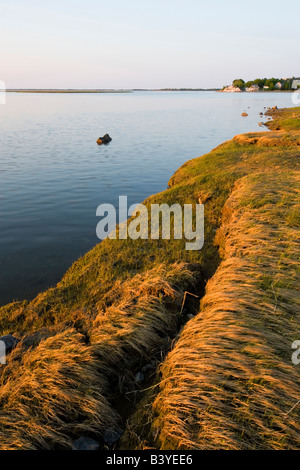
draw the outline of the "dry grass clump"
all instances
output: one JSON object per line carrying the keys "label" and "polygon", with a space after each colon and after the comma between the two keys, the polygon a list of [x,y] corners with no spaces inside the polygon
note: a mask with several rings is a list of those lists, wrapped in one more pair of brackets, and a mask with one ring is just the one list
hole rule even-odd
{"label": "dry grass clump", "polygon": [[0,379],[0,449],[49,449],[70,447],[73,438],[90,433],[101,435],[106,429],[115,429],[120,419],[111,402],[121,391],[117,386],[125,380],[128,387],[132,386],[135,368],[147,360],[161,358],[161,354],[177,332],[179,317],[178,312],[184,289],[192,281],[192,273],[184,262],[165,267],[161,265],[150,271],[137,275],[130,280],[117,283],[112,290],[108,292],[104,302],[107,308],[99,309],[96,318],[88,323],[90,327],[85,337],[64,324],[41,329],[24,336],[18,346],[8,357],[8,365],[2,368]]}
{"label": "dry grass clump", "polygon": [[70,329],[40,342],[37,348],[24,350],[21,342],[13,352],[0,380],[0,450],[69,448],[71,444],[71,437],[90,432],[99,433],[109,426],[115,425],[117,417],[102,392],[106,385],[103,379],[97,372],[97,362],[90,348],[84,344],[82,336],[75,331]]}
{"label": "dry grass clump", "polygon": [[158,415],[153,427],[158,436],[159,445],[164,449],[298,449],[300,441],[299,406],[287,414],[300,398],[299,370],[291,361],[293,341],[300,338],[299,263],[300,245],[298,228],[286,218],[288,213],[299,201],[299,173],[284,172],[279,175],[268,171],[242,178],[224,208],[223,225],[218,236],[222,246],[223,260],[216,273],[207,285],[206,294],[202,301],[200,313],[186,325],[174,349],[167,357],[161,368],[162,375],[161,390],[154,404],[155,410]]}
{"label": "dry grass clump", "polygon": [[284,130],[278,130],[280,131],[254,133],[250,133],[238,135],[234,137],[233,141],[238,143],[242,145],[246,145],[250,144],[255,145],[259,147],[275,147],[300,146],[300,131],[289,132],[285,132]]}
{"label": "dry grass clump", "polygon": [[192,283],[192,273],[184,263],[177,263],[167,267],[161,265],[143,274],[139,274],[124,283],[119,283],[105,296],[106,307],[100,309],[91,328],[90,342],[97,356],[103,364],[103,370],[107,369],[116,374],[127,374],[140,364],[148,360],[161,359],[161,355],[170,344],[171,339],[176,335],[180,319],[179,310],[185,288]]}

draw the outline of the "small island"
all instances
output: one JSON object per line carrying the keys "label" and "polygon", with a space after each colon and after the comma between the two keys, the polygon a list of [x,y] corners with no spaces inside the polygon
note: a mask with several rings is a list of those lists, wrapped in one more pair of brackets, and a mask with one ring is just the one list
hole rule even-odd
{"label": "small island", "polygon": [[232,84],[228,86],[224,86],[221,92],[229,92],[233,93],[238,92],[257,92],[280,91],[294,91],[300,88],[300,78],[291,77],[293,78],[283,78],[279,79],[275,78],[267,78],[261,79],[259,78],[252,81],[248,81],[246,82],[242,79],[237,79],[233,80]]}

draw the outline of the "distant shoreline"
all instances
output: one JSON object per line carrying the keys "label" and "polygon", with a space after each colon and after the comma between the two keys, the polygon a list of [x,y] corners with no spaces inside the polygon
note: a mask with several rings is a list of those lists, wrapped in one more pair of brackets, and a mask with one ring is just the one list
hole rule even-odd
{"label": "distant shoreline", "polygon": [[25,93],[130,93],[133,91],[131,90],[111,90],[89,89],[7,89],[6,92]]}
{"label": "distant shoreline", "polygon": [[[211,91],[218,92],[227,92],[222,89],[217,88],[203,89],[177,88],[167,88],[165,89],[130,89],[126,90],[102,89],[7,89],[6,92],[9,93],[26,93],[57,94],[121,94],[129,94],[135,92],[200,92],[207,92]],[[296,90],[276,90],[268,91],[264,90],[260,90],[255,93],[267,93],[274,92],[278,93],[287,92],[291,93]],[[240,93],[248,93],[245,91],[240,91]]]}
{"label": "distant shoreline", "polygon": [[15,93],[122,93],[120,94],[127,93],[131,93],[141,91],[151,91],[155,92],[160,91],[189,91],[193,92],[198,91],[220,91],[220,88],[204,89],[178,88],[170,89],[172,88],[168,88],[164,89],[132,89],[126,90],[120,89],[122,90],[106,89],[7,89],[6,92]]}
{"label": "distant shoreline", "polygon": [[239,92],[237,91],[228,91],[221,89],[216,91],[229,94],[232,93],[250,94],[265,93],[292,93],[296,91],[298,91],[293,89],[289,90],[262,90],[252,91],[240,90]]}

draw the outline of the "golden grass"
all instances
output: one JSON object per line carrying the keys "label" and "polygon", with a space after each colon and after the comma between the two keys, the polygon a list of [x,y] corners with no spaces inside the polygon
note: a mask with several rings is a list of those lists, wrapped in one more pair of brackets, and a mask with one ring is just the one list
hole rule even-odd
{"label": "golden grass", "polygon": [[179,314],[179,308],[185,288],[192,283],[192,274],[185,264],[181,263],[173,266],[170,270],[161,265],[142,275],[137,275],[132,279],[116,285],[106,296],[105,300],[108,305],[105,309],[100,309],[92,325],[90,341],[97,355],[110,370],[114,364],[113,373],[121,374],[123,365],[116,369],[116,364],[119,362],[124,365],[128,364],[128,357],[138,365],[146,357],[150,362],[153,357],[157,356],[157,352],[169,345],[178,328]]}
{"label": "golden grass", "polygon": [[223,222],[218,238],[223,256],[223,260],[216,273],[208,283],[199,314],[187,324],[176,345],[162,365],[161,391],[155,401],[154,407],[158,416],[153,426],[159,437],[159,445],[164,449],[297,449],[300,444],[299,408],[295,408],[291,414],[286,415],[300,397],[299,369],[291,362],[291,343],[300,336],[299,265],[300,243],[298,229],[287,220],[286,216],[290,209],[299,203],[299,173],[277,173],[270,170],[242,178],[224,207]]}
{"label": "golden grass", "polygon": [[278,130],[280,131],[249,133],[235,136],[233,141],[240,143],[238,144],[246,145],[250,144],[259,146],[260,147],[285,147],[289,145],[296,145],[300,146],[300,131],[291,132],[287,132],[283,130]]}
{"label": "golden grass", "polygon": [[0,387],[0,450],[68,448],[71,444],[71,437],[93,431],[98,433],[115,424],[117,417],[102,393],[104,386],[103,379],[97,372],[97,362],[90,349],[84,343],[81,335],[70,329],[44,340],[35,349],[24,350],[21,342],[11,356],[1,378]]}
{"label": "golden grass", "polygon": [[185,264],[180,263],[166,269],[163,265],[123,283],[119,283],[107,294],[106,303],[111,305],[104,310],[99,310],[94,320],[85,318],[87,333],[86,337],[64,324],[25,335],[8,359],[8,365],[2,369],[0,380],[0,449],[37,449],[70,448],[72,439],[90,432],[101,436],[106,429],[113,429],[119,424],[120,418],[111,405],[111,399],[116,397],[120,392],[119,388],[124,382],[128,390],[132,387],[135,368],[151,359],[161,359],[161,354],[177,331],[179,317],[178,312],[185,285],[191,281],[191,273]]}

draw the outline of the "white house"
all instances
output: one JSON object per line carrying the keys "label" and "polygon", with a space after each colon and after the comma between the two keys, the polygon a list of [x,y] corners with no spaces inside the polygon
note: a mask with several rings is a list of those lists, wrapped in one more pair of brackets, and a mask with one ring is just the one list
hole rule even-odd
{"label": "white house", "polygon": [[298,88],[299,86],[300,88],[300,79],[294,79],[292,83],[292,89],[294,89],[294,90]]}
{"label": "white house", "polygon": [[221,91],[226,92],[230,92],[232,93],[237,92],[241,92],[241,89],[238,87],[236,87],[232,85],[231,85],[227,87],[226,87]]}
{"label": "white house", "polygon": [[275,85],[275,89],[281,90],[284,86],[284,84],[280,82],[277,82]]}
{"label": "white house", "polygon": [[246,91],[249,92],[258,92],[260,89],[258,84],[252,84],[250,87],[246,88]]}

